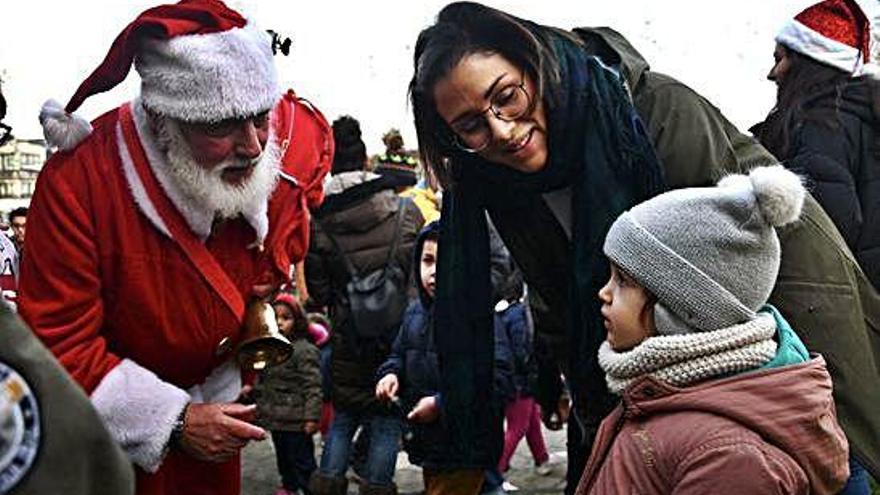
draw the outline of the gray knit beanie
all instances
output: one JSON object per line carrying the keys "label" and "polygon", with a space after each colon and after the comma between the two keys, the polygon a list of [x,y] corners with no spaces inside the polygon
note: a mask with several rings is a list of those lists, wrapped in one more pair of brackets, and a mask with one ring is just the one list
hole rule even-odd
{"label": "gray knit beanie", "polygon": [[717,187],[680,189],[660,195],[636,206],[621,215],[612,226],[605,241],[604,252],[609,258],[659,299],[653,313],[658,334],[674,334],[716,330],[755,319],[758,308],[765,304],[775,284],[780,262],[780,245],[774,228],[794,221],[799,217],[805,194],[800,178],[782,166],[754,168],[748,175],[731,175],[721,180]]}

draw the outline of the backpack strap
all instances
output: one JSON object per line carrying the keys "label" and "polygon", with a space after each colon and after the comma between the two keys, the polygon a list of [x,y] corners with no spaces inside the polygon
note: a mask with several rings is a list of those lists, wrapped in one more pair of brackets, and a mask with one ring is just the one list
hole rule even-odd
{"label": "backpack strap", "polygon": [[405,199],[402,197],[398,197],[398,208],[393,240],[391,249],[389,251],[385,264],[386,268],[394,261],[400,242],[404,214],[403,213],[405,203]]}

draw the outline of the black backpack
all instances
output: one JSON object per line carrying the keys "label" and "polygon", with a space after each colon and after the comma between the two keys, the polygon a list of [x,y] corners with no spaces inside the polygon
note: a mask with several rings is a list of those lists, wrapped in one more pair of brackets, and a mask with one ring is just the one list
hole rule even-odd
{"label": "black backpack", "polygon": [[348,307],[355,335],[360,337],[369,339],[393,337],[397,331],[408,303],[407,282],[407,273],[401,268],[396,260],[396,255],[400,241],[404,212],[404,201],[400,197],[393,240],[384,266],[365,274],[359,274],[333,236],[324,230],[342,259],[350,278],[342,295]]}

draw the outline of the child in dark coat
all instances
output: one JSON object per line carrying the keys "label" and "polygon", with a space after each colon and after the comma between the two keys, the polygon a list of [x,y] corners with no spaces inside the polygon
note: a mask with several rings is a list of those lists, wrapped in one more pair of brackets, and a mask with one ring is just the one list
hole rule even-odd
{"label": "child in dark coat", "polygon": [[[498,471],[503,474],[509,469],[511,459],[520,441],[525,436],[538,473],[545,476],[551,474],[552,466],[541,428],[541,415],[540,408],[534,398],[532,389],[537,377],[537,368],[532,357],[533,352],[532,339],[533,330],[529,309],[523,301],[524,287],[521,277],[517,269],[512,277],[503,294],[503,299],[495,306],[495,321],[496,341],[508,344],[500,349],[501,358],[511,361],[512,376],[509,382],[509,390],[504,391],[505,403],[505,417],[507,421],[504,448],[498,464]],[[500,361],[498,348],[496,344],[496,362]],[[504,338],[499,339],[498,333],[502,333]]]}
{"label": "child in dark coat", "polygon": [[294,354],[283,364],[263,371],[255,388],[255,397],[258,408],[260,425],[270,430],[275,449],[278,469],[282,479],[282,486],[275,495],[287,495],[301,491],[306,494],[309,477],[316,468],[312,435],[317,431],[322,407],[321,378],[318,349],[310,340],[308,321],[300,304],[292,294],[282,293],[276,297],[273,304],[279,329],[291,342]]}
{"label": "child in dark coat", "polygon": [[404,315],[404,319],[390,355],[377,372],[376,396],[381,400],[398,402],[410,423],[410,434],[406,435],[404,447],[412,463],[423,467],[426,495],[441,493],[478,494],[483,481],[483,471],[479,469],[456,469],[448,441],[449,435],[440,417],[439,366],[433,335],[433,301],[435,285],[435,267],[440,228],[438,222],[433,222],[422,230],[418,238],[415,251],[415,264],[420,275],[419,296],[411,302]]}

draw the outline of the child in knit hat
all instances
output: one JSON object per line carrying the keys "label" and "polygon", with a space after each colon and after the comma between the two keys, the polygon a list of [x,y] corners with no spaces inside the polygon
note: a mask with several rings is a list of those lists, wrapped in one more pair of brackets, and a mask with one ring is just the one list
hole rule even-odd
{"label": "child in knit hat", "polygon": [[831,381],[822,356],[812,356],[776,309],[766,304],[776,280],[780,262],[780,247],[775,228],[797,220],[806,194],[798,177],[781,166],[755,168],[749,175],[728,176],[715,187],[682,189],[662,194],[623,213],[610,228],[603,250],[613,265],[609,282],[599,291],[608,336],[598,354],[610,390],[622,396],[622,404],[603,421],[577,493],[833,494],[842,487],[848,476],[848,444],[836,420]]}

